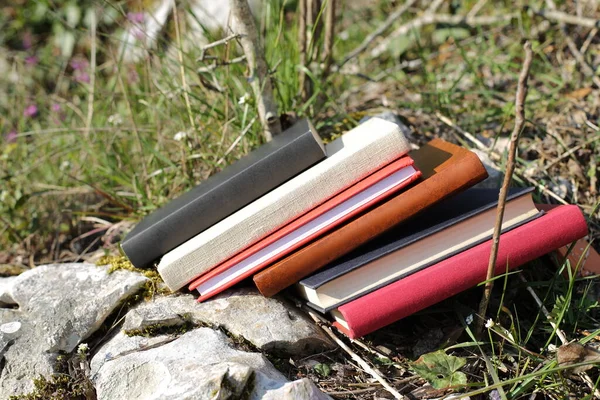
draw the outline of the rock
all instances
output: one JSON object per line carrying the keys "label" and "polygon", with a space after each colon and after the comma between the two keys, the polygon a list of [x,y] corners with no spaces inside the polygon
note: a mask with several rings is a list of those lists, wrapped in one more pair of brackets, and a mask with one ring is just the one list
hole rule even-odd
{"label": "rock", "polygon": [[156,297],[153,301],[140,304],[126,314],[123,330],[141,329],[155,325],[182,325],[186,320],[198,325],[218,326],[226,330],[232,335],[242,337],[262,351],[287,355],[305,355],[333,348],[333,344],[314,323],[310,321],[296,309],[280,299],[264,297],[254,289],[238,289],[227,291],[212,299],[199,304],[192,295],[184,295]]}
{"label": "rock", "polygon": [[117,271],[108,275],[106,269],[83,263],[72,263],[41,266],[27,271],[15,278],[5,290],[2,301],[17,305],[18,309],[0,309],[0,333],[11,338],[4,347],[4,367],[0,373],[0,398],[6,398],[10,395],[21,394],[31,391],[33,387],[32,379],[40,375],[48,376],[54,372],[55,359],[60,351],[71,352],[84,340],[100,327],[104,321],[117,306],[134,293],[146,282],[147,278],[129,271]]}
{"label": "rock", "polygon": [[477,155],[484,166],[488,174],[488,178],[487,178],[473,187],[482,188],[499,189],[501,186],[504,174],[504,173],[497,168],[491,160],[486,152],[482,151],[478,149],[470,149]]}
{"label": "rock", "polygon": [[[231,398],[309,400],[329,399],[323,394],[308,380],[289,382],[279,373],[265,357],[258,353],[249,353],[235,349],[227,336],[220,332],[207,328],[199,328],[188,332],[171,342],[155,348],[121,355],[109,361],[104,361],[98,372],[91,376],[97,391],[98,400],[127,398],[132,400],[159,399],[177,400],[182,399],[227,399]],[[121,342],[117,347],[123,349],[131,346],[124,343],[128,341],[137,342],[137,338],[118,335],[112,339]],[[97,357],[103,357],[99,352],[92,361],[92,365],[98,365]]]}
{"label": "rock", "polygon": [[0,278],[0,308],[6,306],[13,305],[14,303],[11,297],[8,292],[13,283],[17,278],[16,276],[10,277]]}

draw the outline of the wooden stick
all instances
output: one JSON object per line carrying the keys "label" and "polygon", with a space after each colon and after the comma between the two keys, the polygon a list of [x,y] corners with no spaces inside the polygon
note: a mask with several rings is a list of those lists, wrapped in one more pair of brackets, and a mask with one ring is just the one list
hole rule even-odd
{"label": "wooden stick", "polygon": [[382,377],[365,361],[341,340],[337,336],[330,327],[325,324],[321,318],[312,311],[307,309],[305,309],[318,326],[320,326],[330,338],[346,352],[368,373],[380,383],[389,393],[393,395],[395,399],[407,399],[398,392]]}
{"label": "wooden stick", "polygon": [[477,319],[476,332],[476,337],[480,336],[482,331],[493,285],[492,277],[493,279],[496,264],[499,242],[507,195],[510,184],[515,167],[515,161],[519,136],[523,128],[525,122],[524,111],[524,105],[528,90],[527,82],[533,57],[530,43],[526,42],[524,46],[525,54],[525,58],[520,76],[518,82],[515,104],[515,126],[511,138],[506,169],[502,186],[499,193],[499,198],[497,210],[497,214],[492,241],[492,245],[488,267],[484,294],[481,301],[479,309],[479,319]]}
{"label": "wooden stick", "polygon": [[407,11],[417,0],[407,0],[404,4],[391,14],[389,16],[377,29],[366,37],[361,44],[349,53],[338,66],[339,69],[346,63],[350,60],[354,58],[368,48],[368,47],[377,37],[381,35]]}
{"label": "wooden stick", "polygon": [[600,27],[600,21],[595,19],[576,16],[568,14],[555,10],[537,10],[533,12],[547,19],[572,25],[585,26],[583,27],[593,28]]}
{"label": "wooden stick", "polygon": [[327,2],[325,14],[325,26],[324,49],[322,56],[323,64],[323,69],[321,79],[325,79],[329,73],[330,68],[332,63],[333,55],[333,48],[335,29],[336,0],[328,0]]}
{"label": "wooden stick", "polygon": [[277,108],[277,104],[273,96],[273,91],[267,64],[265,58],[263,46],[260,40],[253,16],[250,10],[247,0],[230,0],[230,7],[232,11],[233,27],[236,33],[242,35],[239,39],[248,63],[249,74],[248,79],[253,90],[258,110],[259,117],[263,126],[263,135],[266,141],[270,141],[274,135],[281,133],[281,125]]}
{"label": "wooden stick", "polygon": [[307,53],[308,49],[307,42],[306,23],[307,13],[307,0],[299,0],[298,43],[299,41],[299,62],[300,66],[299,77],[299,84],[300,96],[304,102],[307,100],[306,75],[304,68],[307,68]]}

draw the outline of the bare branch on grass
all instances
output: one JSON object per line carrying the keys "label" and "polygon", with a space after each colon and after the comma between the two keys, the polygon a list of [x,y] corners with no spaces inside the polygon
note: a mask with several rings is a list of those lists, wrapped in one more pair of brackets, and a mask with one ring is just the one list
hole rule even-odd
{"label": "bare branch on grass", "polygon": [[300,96],[304,102],[309,97],[308,92],[305,69],[307,68],[307,34],[306,29],[307,19],[307,0],[300,0],[299,3],[298,39],[299,45],[299,62],[300,66],[299,75],[299,80]]}
{"label": "bare branch on grass", "polygon": [[200,56],[195,60],[199,62],[204,60],[206,56],[206,51],[217,46],[229,43],[230,41],[240,39],[241,35],[236,33],[228,36],[219,40],[213,42],[206,45],[202,46],[200,50],[201,52]]}
{"label": "bare branch on grass", "polygon": [[404,24],[399,27],[370,52],[372,57],[379,57],[388,47],[390,42],[394,39],[400,36],[405,35],[411,31],[427,25],[442,23],[453,25],[464,24],[470,26],[478,26],[495,24],[502,22],[506,22],[518,17],[518,13],[509,13],[504,15],[488,16],[468,16],[444,14],[426,14]]}
{"label": "bare branch on grass", "polygon": [[549,10],[535,10],[534,13],[546,19],[567,24],[581,26],[591,28],[596,28],[600,27],[600,21],[595,19],[571,15],[554,9]]}
{"label": "bare branch on grass", "polygon": [[263,46],[259,39],[258,33],[253,16],[250,10],[247,0],[230,0],[230,7],[232,11],[234,33],[241,35],[239,40],[247,59],[249,72],[248,80],[253,90],[258,110],[259,117],[263,126],[263,135],[266,141],[270,141],[274,135],[281,133],[281,125],[277,108],[277,104],[273,96],[273,91],[267,64],[265,59]]}
{"label": "bare branch on grass", "polygon": [[391,14],[389,16],[377,29],[366,37],[361,44],[349,53],[338,66],[338,70],[346,63],[351,60],[368,48],[371,43],[378,37],[384,33],[393,23],[397,21],[399,17],[403,15],[417,0],[407,0],[404,4]]}
{"label": "bare branch on grass", "polygon": [[218,67],[231,65],[241,63],[245,61],[247,56],[243,55],[238,57],[237,57],[230,60],[215,60],[212,64],[201,67],[197,69],[197,73],[202,73],[211,72],[218,68]]}
{"label": "bare branch on grass", "polygon": [[389,393],[393,395],[395,399],[406,399],[406,397],[402,395],[391,386],[382,376],[340,339],[337,336],[329,326],[329,322],[316,314],[313,311],[303,307],[308,313],[313,320],[330,338],[356,361],[365,371],[379,382]]}
{"label": "bare branch on grass", "polygon": [[92,10],[90,14],[90,36],[91,41],[90,56],[90,81],[89,85],[90,89],[88,93],[88,103],[85,130],[85,137],[89,139],[89,133],[92,121],[94,110],[95,86],[96,64],[97,42],[96,31],[97,25],[96,14],[96,10]]}
{"label": "bare branch on grass", "polygon": [[528,87],[527,83],[532,62],[533,54],[530,43],[526,42],[524,46],[525,56],[522,69],[519,77],[515,102],[515,125],[511,137],[505,174],[502,186],[500,190],[497,211],[497,215],[495,224],[484,292],[479,308],[479,313],[480,317],[477,321],[476,332],[476,336],[479,337],[483,328],[483,323],[488,306],[493,286],[492,279],[494,275],[497,258],[498,249],[508,189],[510,185],[515,167],[515,163],[518,141],[525,122],[524,107]]}
{"label": "bare branch on grass", "polygon": [[322,78],[325,78],[329,73],[333,58],[333,48],[335,29],[336,0],[328,0],[327,3],[325,13],[325,26],[324,49],[322,56],[323,64]]}

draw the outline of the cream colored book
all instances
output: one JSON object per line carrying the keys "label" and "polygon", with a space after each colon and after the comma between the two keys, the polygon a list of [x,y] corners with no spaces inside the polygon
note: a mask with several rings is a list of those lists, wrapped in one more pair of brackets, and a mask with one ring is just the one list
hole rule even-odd
{"label": "cream colored book", "polygon": [[342,190],[371,174],[409,151],[410,145],[396,124],[377,118],[373,118],[348,132],[326,146],[327,158],[268,193],[164,255],[158,266],[158,271],[170,290],[177,290],[199,276],[205,273],[262,238],[314,208]]}

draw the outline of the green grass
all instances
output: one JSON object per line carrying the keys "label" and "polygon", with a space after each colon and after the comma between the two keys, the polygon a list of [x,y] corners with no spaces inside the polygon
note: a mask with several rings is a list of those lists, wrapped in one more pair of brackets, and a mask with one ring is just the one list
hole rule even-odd
{"label": "green grass", "polygon": [[[149,58],[135,64],[127,63],[119,52],[120,31],[127,26],[128,1],[70,3],[60,0],[5,7],[0,17],[0,125],[1,135],[18,134],[16,142],[0,141],[0,264],[32,266],[52,261],[80,260],[90,254],[115,255],[117,241],[136,221],[263,143],[244,63],[218,67],[210,72],[197,73],[215,60],[229,60],[241,54],[235,42],[208,50],[204,61],[197,61],[202,53],[195,43],[185,42],[186,25],[182,23],[183,65],[178,60],[178,42],[171,16]],[[325,139],[351,128],[363,117],[388,108],[400,114],[412,128],[417,145],[438,136],[467,146],[474,145],[435,116],[438,112],[466,131],[492,142],[508,135],[513,128],[515,88],[523,57],[522,42],[531,39],[535,55],[526,107],[528,123],[521,137],[516,183],[526,185],[529,178],[558,193],[560,183],[567,185],[567,201],[580,205],[589,220],[592,237],[598,238],[598,194],[592,188],[597,171],[600,115],[596,109],[600,92],[582,71],[567,48],[565,35],[554,23],[535,36],[530,32],[544,20],[508,2],[487,2],[478,15],[519,12],[518,19],[479,27],[428,25],[390,42],[386,51],[374,58],[369,52],[396,27],[422,14],[427,5],[418,3],[369,48],[338,71],[323,77],[318,61],[305,71],[313,81],[313,96],[304,102],[299,95],[299,55],[296,14],[297,2],[269,0],[258,18],[280,112],[310,117]],[[589,397],[589,389],[577,378],[568,377],[555,363],[547,346],[560,346],[556,333],[516,275],[496,279],[496,296],[489,315],[496,315],[495,330],[479,342],[468,336],[468,325],[456,324],[472,312],[479,294],[478,288],[371,336],[368,340],[393,347],[397,360],[382,368],[393,383],[407,376],[394,377],[399,368],[407,367],[411,352],[397,340],[415,344],[419,329],[432,329],[431,315],[438,316],[451,309],[450,317],[437,318],[433,326],[463,330],[445,349],[468,358],[469,391],[483,392],[507,382],[502,395],[509,399],[526,398],[536,391],[546,398],[563,398],[570,393]],[[597,279],[564,276],[541,261],[522,272],[568,338],[587,341],[598,327]],[[399,5],[383,0],[362,5],[340,2],[333,58],[342,60]],[[476,1],[446,2],[438,12],[466,14]],[[327,390],[353,386],[300,369]],[[590,30],[569,25],[567,32],[581,49]],[[590,41],[584,57],[593,66],[600,43],[597,37]],[[72,61],[90,59],[94,41],[97,64],[76,70]],[[96,9],[98,24],[94,38],[86,14]],[[319,362],[332,365],[345,360],[340,354],[322,357]],[[320,36],[311,48],[316,61],[324,43]],[[536,201],[553,201],[545,192],[536,192]],[[35,116],[23,115],[31,104],[38,108]],[[179,18],[189,12],[184,3],[178,4]],[[555,163],[568,150],[577,146],[581,149]],[[208,32],[208,41],[219,39],[222,32]],[[569,4],[560,4],[561,11],[575,13]],[[23,41],[32,36],[33,46],[25,50]],[[93,87],[80,74],[94,75]],[[544,2],[539,0],[529,6],[541,8]],[[595,383],[599,376],[594,369],[590,374]],[[174,138],[183,131],[186,136],[182,141]],[[361,352],[366,359],[375,360],[369,353]],[[182,65],[187,86],[182,85]],[[581,96],[581,88],[592,89]]]}

